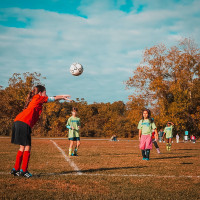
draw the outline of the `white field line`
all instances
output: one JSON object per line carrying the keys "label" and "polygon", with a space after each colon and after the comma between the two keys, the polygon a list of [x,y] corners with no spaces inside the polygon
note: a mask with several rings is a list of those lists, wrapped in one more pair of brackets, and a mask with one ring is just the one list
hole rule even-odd
{"label": "white field line", "polygon": [[[200,176],[184,176],[166,175],[161,176],[161,175],[144,174],[96,174],[80,173],[79,174],[77,173],[62,174],[54,173],[47,173],[40,175],[43,176],[54,176],[58,175],[59,176],[75,176],[79,175],[86,176],[99,176],[116,177],[148,177],[165,178],[200,178]],[[0,171],[0,175],[7,175],[11,173],[1,172]],[[35,176],[37,176],[36,174]],[[33,175],[34,177],[34,174]]]}
{"label": "white field line", "polygon": [[77,170],[77,175],[82,175],[82,173],[75,163],[67,156],[63,150],[59,147],[55,141],[51,140],[50,140],[57,148],[62,154],[63,155],[65,159],[76,172]]}

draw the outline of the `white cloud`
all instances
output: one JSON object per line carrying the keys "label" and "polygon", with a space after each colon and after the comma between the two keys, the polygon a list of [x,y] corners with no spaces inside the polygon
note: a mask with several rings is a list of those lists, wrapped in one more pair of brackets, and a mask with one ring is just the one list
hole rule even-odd
{"label": "white cloud", "polygon": [[[22,73],[28,71],[32,72],[36,71],[47,77],[46,81],[48,90],[52,96],[57,91],[62,94],[67,90],[72,96],[87,97],[87,102],[100,101],[106,101],[107,99],[118,100],[123,100],[127,99],[127,91],[122,83],[127,80],[142,58],[142,53],[146,47],[150,47],[162,42],[167,45],[176,45],[176,41],[183,37],[192,37],[200,45],[199,39],[200,29],[198,25],[200,18],[197,7],[200,3],[196,1],[188,5],[178,3],[175,8],[173,1],[169,1],[165,7],[160,4],[154,5],[155,1],[151,4],[146,5],[144,11],[137,14],[134,9],[131,13],[126,13],[119,10],[115,10],[112,1],[94,1],[84,0],[78,9],[89,18],[84,18],[67,14],[62,14],[41,10],[22,9],[18,8],[1,9],[2,17],[4,21],[10,16],[14,17],[29,24],[24,28],[0,27],[0,52],[1,80],[0,85],[6,86],[9,77],[15,72]],[[82,76],[74,78],[70,75],[68,69],[72,62],[80,62],[84,67],[84,72]],[[139,5],[147,1],[134,1],[135,10]],[[117,1],[117,7],[123,5],[124,1]],[[118,91],[115,95],[114,91]]]}

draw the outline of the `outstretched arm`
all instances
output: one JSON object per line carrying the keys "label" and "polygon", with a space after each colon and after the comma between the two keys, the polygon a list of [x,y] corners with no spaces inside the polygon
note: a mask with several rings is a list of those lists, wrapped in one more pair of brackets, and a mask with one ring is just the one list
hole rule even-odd
{"label": "outstretched arm", "polygon": [[58,96],[54,96],[55,100],[67,100],[72,101],[70,98],[72,97],[69,95],[56,95]]}

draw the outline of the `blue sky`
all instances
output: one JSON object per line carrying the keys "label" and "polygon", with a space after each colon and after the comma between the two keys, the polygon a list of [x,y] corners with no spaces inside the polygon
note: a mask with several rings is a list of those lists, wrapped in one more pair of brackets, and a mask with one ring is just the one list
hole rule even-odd
{"label": "blue sky", "polygon": [[[89,103],[98,102],[112,102],[121,100],[127,102],[132,90],[126,90],[124,82],[131,76],[142,59],[143,49],[162,43],[168,46],[176,45],[182,38],[189,37],[195,40],[195,42],[200,46],[200,14],[199,10],[200,6],[200,0],[170,0],[166,1],[156,0],[48,0],[5,0],[0,2],[0,83],[4,88],[8,86],[8,80],[14,73],[35,72],[41,73],[47,79],[43,81],[46,86],[48,95],[67,94],[71,94],[72,99],[83,98]],[[74,62],[78,62],[82,64],[84,68],[84,72],[81,76],[77,77],[72,76],[69,72],[69,67]]]}

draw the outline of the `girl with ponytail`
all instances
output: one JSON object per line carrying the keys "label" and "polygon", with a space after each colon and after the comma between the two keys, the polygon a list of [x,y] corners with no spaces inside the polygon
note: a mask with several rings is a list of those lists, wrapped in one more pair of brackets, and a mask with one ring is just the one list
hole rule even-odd
{"label": "girl with ponytail", "polygon": [[28,178],[32,176],[32,174],[28,172],[28,165],[30,157],[31,145],[31,130],[32,128],[36,123],[39,119],[40,114],[41,115],[43,103],[52,102],[56,100],[70,100],[70,95],[63,95],[51,97],[46,96],[46,89],[43,85],[38,85],[33,88],[33,89],[28,95],[26,101],[25,106],[23,111],[17,115],[14,121],[12,129],[12,134],[11,143],[17,144],[20,145],[19,149],[17,153],[16,160],[14,167],[11,171],[11,173],[15,176],[21,176],[26,177]]}
{"label": "girl with ponytail", "polygon": [[142,153],[143,159],[144,160],[149,160],[150,152],[150,151],[152,148],[152,141],[151,137],[152,135],[152,131],[155,130],[155,141],[157,141],[158,137],[157,129],[155,124],[153,118],[151,118],[151,111],[148,109],[144,109],[142,113],[142,118],[139,123],[138,125],[139,133],[140,148]]}

